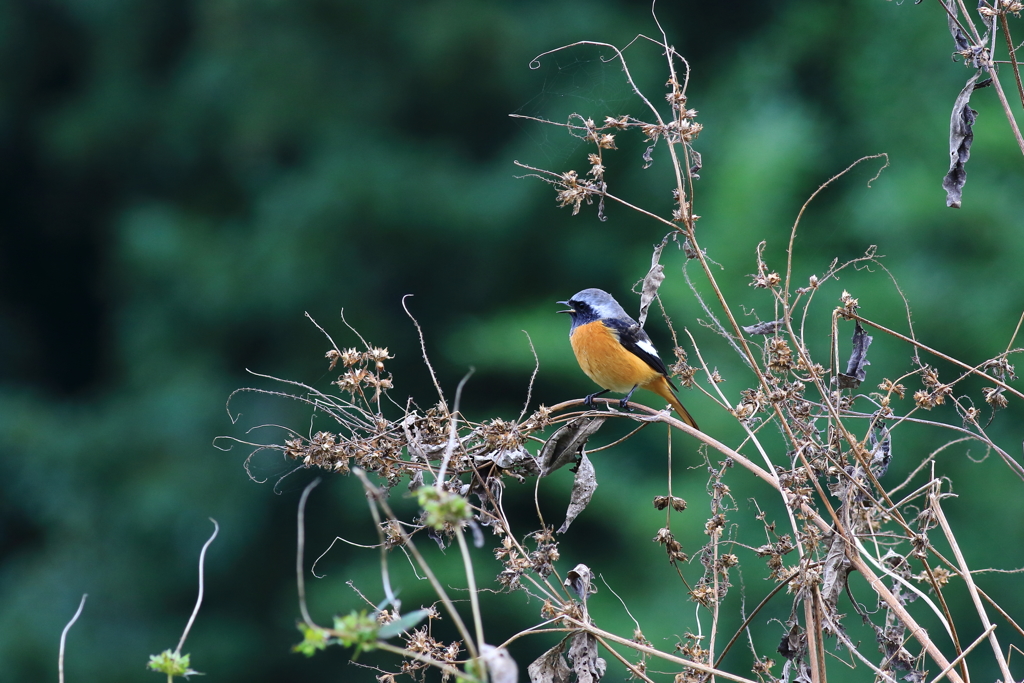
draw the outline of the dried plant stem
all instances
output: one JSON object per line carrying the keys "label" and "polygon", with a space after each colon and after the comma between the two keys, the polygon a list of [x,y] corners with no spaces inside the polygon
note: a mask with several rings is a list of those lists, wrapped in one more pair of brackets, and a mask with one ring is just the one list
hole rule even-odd
{"label": "dried plant stem", "polygon": [[611,647],[607,641],[603,637],[595,635],[595,639],[611,654],[623,664],[631,673],[633,677],[640,679],[649,683],[656,683],[646,675],[632,663]]}
{"label": "dried plant stem", "polygon": [[790,299],[793,256],[793,249],[798,227],[803,215],[810,204],[821,192],[834,182],[845,175],[861,163],[872,159],[885,158],[886,162],[882,169],[889,165],[888,153],[881,153],[862,157],[855,161],[842,171],[830,178],[819,186],[802,205],[791,229],[789,242],[787,250],[787,269],[782,298],[783,310],[783,318],[788,319],[791,312]]}
{"label": "dried plant stem", "polygon": [[794,572],[786,579],[778,583],[758,605],[744,621],[724,648],[714,663],[716,669],[720,665],[722,660],[735,642],[739,637],[747,628],[753,619],[759,612],[778,592],[799,575]]}
{"label": "dried plant stem", "polygon": [[394,593],[390,581],[390,575],[388,559],[388,549],[379,512],[377,508],[373,494],[370,490],[366,490],[367,496],[367,501],[379,539],[380,561],[382,585],[387,603],[400,612],[401,602]]}
{"label": "dried plant stem", "polygon": [[175,651],[179,655],[202,604],[204,592],[204,565],[205,555],[208,549],[218,534],[219,530],[219,524],[212,518],[209,519],[214,525],[214,530],[211,536],[207,540],[202,547],[199,559],[199,588],[197,600],[193,611],[188,621]]}
{"label": "dried plant stem", "polygon": [[984,591],[980,587],[976,586],[975,587],[981,597],[1006,620],[1009,625],[1020,635],[1024,638],[1024,629],[1004,610]]}
{"label": "dried plant stem", "polygon": [[64,683],[64,658],[66,638],[69,631],[79,618],[83,610],[88,594],[83,594],[76,612],[64,628],[61,635],[59,647],[58,665],[59,683]]}
{"label": "dried plant stem", "polygon": [[474,570],[464,532],[461,527],[455,526],[455,532],[464,566],[474,623],[477,647],[482,648],[484,644],[483,622],[480,610]]}
{"label": "dried plant stem", "polygon": [[991,624],[974,642],[952,661],[935,677],[928,683],[937,683],[948,675],[951,669],[961,664],[965,657],[973,650],[987,637],[993,632],[996,626]]}
{"label": "dried plant stem", "polygon": [[440,491],[443,486],[449,464],[456,447],[459,442],[457,425],[462,391],[466,383],[474,372],[474,368],[470,368],[466,375],[462,378],[457,387],[455,399],[454,410],[450,412],[449,427],[449,438],[447,443],[442,461],[435,483],[436,488]]}
{"label": "dried plant stem", "polygon": [[959,566],[961,575],[970,594],[981,623],[987,630],[988,638],[1003,676],[1003,681],[1014,681],[1004,655],[997,638],[993,632],[992,626],[976,589],[971,573],[954,535],[941,508],[940,498],[937,491],[933,490],[931,497],[930,508],[933,512],[949,543]]}
{"label": "dried plant stem", "polygon": [[985,373],[977,367],[973,367],[921,343],[916,340],[855,314],[849,314],[849,317],[897,338],[917,348],[962,368],[969,374],[977,375],[1000,387],[1019,398],[1024,399],[1024,394],[995,377]]}
{"label": "dried plant stem", "polygon": [[[948,661],[926,632],[878,577],[867,563],[853,547],[848,546],[847,555],[852,565],[864,578],[875,592],[880,597],[938,665],[944,667],[948,666]],[[777,480],[766,471],[741,454],[737,453],[708,435],[691,429],[681,421],[673,417],[638,404],[637,409],[642,410],[646,409],[651,415],[650,419],[663,422],[692,435],[727,456],[781,493],[782,489]],[[816,511],[806,506],[801,506],[801,512],[824,532],[829,533],[832,529]],[[582,400],[566,402],[552,408],[554,410],[580,404]],[[955,683],[964,683],[960,676],[951,671],[948,675]],[[633,646],[629,640],[622,643]],[[610,399],[594,399],[606,401]]]}
{"label": "dried plant stem", "polygon": [[321,478],[318,477],[305,487],[300,498],[297,517],[297,538],[296,571],[297,588],[300,610],[305,624],[310,628],[318,628],[311,618],[307,606],[304,581],[303,562],[305,535],[304,519],[306,502],[311,491],[321,482]]}
{"label": "dried plant stem", "polygon": [[457,678],[464,673],[451,665],[437,660],[423,654],[393,645],[385,641],[379,640],[374,643],[374,648],[382,650],[396,654],[404,658],[411,659],[436,667],[448,676],[453,676]]}
{"label": "dried plant stem", "polygon": [[[928,576],[931,587],[938,599],[944,615],[949,623],[953,643],[958,655],[957,659],[963,656],[963,652],[958,633],[956,627],[956,623],[948,606],[941,588],[940,582],[936,578],[930,564],[925,556],[920,558]],[[969,680],[969,675],[967,670],[966,661],[961,665],[961,672],[965,680]]]}
{"label": "dried plant stem", "polygon": [[[967,373],[982,377],[987,381],[1000,387],[1019,398],[1024,399],[1024,395],[1001,380],[985,373],[978,367],[972,367],[958,360],[922,344],[916,340],[854,314],[849,314],[850,317],[913,345],[914,347],[927,352],[964,369]],[[989,439],[985,439],[985,443],[995,450],[1009,467],[1020,477],[1024,480],[1024,467],[1015,461],[1011,456]]]}
{"label": "dried plant stem", "polygon": [[992,83],[995,87],[999,99],[1021,153],[1024,154],[1024,137],[1022,135],[996,73],[993,68],[990,73]]}
{"label": "dried plant stem", "polygon": [[434,370],[429,360],[426,348],[424,334],[418,321],[412,314],[407,307],[406,300],[412,296],[410,293],[402,297],[402,307],[416,328],[420,344],[422,357],[425,364],[429,372],[433,383],[439,397],[440,403],[447,409],[443,392]]}
{"label": "dried plant stem", "polygon": [[1015,328],[1014,332],[1011,336],[1010,340],[1004,353],[1009,353],[1018,334],[1021,328],[1022,323],[1024,323],[1024,311],[1018,321],[1017,325]]}
{"label": "dried plant stem", "polygon": [[813,593],[803,599],[804,607],[805,633],[807,640],[807,650],[809,655],[812,683],[825,683],[824,662],[821,649],[821,638],[819,637],[822,633],[820,621],[817,612]]}
{"label": "dried plant stem", "polygon": [[[894,596],[858,553],[848,551],[847,556],[853,566],[863,577],[875,592],[881,598],[929,655],[938,665],[945,668],[950,664],[926,632],[907,611],[899,599]],[[947,675],[956,683],[964,683],[963,679],[957,674],[951,670]]]}
{"label": "dried plant stem", "polygon": [[1024,85],[1022,85],[1018,62],[1014,50],[1006,17],[1006,13],[1002,12],[999,16],[1004,37],[1006,41],[1010,61],[1013,69],[1019,96],[1020,96],[1022,105],[1024,107]]}
{"label": "dried plant stem", "polygon": [[[465,624],[445,590],[411,538],[399,524],[397,528],[404,545],[412,554],[421,570],[426,576],[432,587],[444,605],[466,646],[471,659],[477,659],[479,655],[476,645]],[[398,521],[396,516],[377,488],[370,482],[365,473],[359,468],[353,468],[352,472],[359,478],[367,492],[381,508],[390,520]]]}
{"label": "dried plant stem", "polygon": [[672,655],[667,653],[631,640],[626,639],[585,622],[566,616],[563,620],[577,629],[628,647],[640,652],[683,666],[705,673],[739,683],[757,683],[754,681],[702,663]]}

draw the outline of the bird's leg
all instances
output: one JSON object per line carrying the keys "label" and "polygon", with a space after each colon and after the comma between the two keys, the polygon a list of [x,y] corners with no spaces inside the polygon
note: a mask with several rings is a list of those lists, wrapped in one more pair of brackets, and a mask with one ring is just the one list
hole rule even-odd
{"label": "bird's leg", "polygon": [[593,401],[595,397],[600,396],[609,392],[609,389],[607,389],[588,395],[584,400],[584,406],[589,410],[594,409]]}
{"label": "bird's leg", "polygon": [[627,405],[632,395],[639,386],[640,385],[635,385],[620,401],[620,408],[628,410]]}

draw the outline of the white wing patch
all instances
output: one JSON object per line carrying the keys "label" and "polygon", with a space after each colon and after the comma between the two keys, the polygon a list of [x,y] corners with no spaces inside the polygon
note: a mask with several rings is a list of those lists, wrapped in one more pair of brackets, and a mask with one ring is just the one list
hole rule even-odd
{"label": "white wing patch", "polygon": [[639,340],[635,343],[639,348],[655,357],[659,357],[658,353],[652,343],[648,340]]}

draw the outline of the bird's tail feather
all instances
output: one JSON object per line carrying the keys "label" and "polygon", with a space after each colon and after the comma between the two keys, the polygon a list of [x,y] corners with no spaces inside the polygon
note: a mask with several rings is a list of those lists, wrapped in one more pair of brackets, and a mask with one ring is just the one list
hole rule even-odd
{"label": "bird's tail feather", "polygon": [[681,419],[694,429],[701,431],[693,418],[672,391],[667,379],[663,376],[658,377],[660,378],[643,387],[666,399],[670,403]]}

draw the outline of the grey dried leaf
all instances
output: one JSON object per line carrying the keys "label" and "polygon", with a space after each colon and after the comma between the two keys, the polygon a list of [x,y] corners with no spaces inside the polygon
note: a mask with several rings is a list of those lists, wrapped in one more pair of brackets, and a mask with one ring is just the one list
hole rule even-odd
{"label": "grey dried leaf", "polygon": [[880,651],[885,655],[885,666],[881,669],[885,671],[913,671],[915,661],[913,655],[903,647],[903,640],[905,632],[902,626],[893,625],[884,629],[878,626],[874,626]]}
{"label": "grey dried leaf", "polygon": [[500,648],[484,643],[481,648],[481,656],[487,666],[488,680],[492,683],[518,683],[518,665],[505,648]]}
{"label": "grey dried leaf", "polygon": [[702,158],[700,153],[690,148],[689,152],[691,159],[690,174],[692,179],[696,180],[700,178],[699,173],[702,167]]}
{"label": "grey dried leaf", "polygon": [[500,469],[511,470],[518,466],[523,468],[528,474],[536,474],[540,471],[536,461],[525,448],[521,447],[513,450],[499,449],[484,454],[473,456],[478,467],[491,461]]}
{"label": "grey dried leaf", "polygon": [[789,630],[782,640],[777,650],[782,656],[788,660],[801,657],[806,652],[807,644],[806,635],[803,630],[797,622],[793,621],[787,623]]}
{"label": "grey dried leaf", "polygon": [[604,659],[598,657],[597,640],[591,633],[577,632],[572,637],[572,642],[567,656],[572,663],[577,683],[595,683],[601,679],[606,671],[607,665]]}
{"label": "grey dried leaf", "polygon": [[[996,17],[996,13],[984,12],[980,11],[983,8],[988,7],[988,3],[983,0],[979,0],[977,7],[978,8],[981,22],[985,26],[986,30],[980,41],[981,45],[988,45],[993,31],[995,27]],[[986,72],[989,69],[985,68]]]}
{"label": "grey dried leaf", "polygon": [[478,524],[475,520],[470,519],[467,524],[468,527],[471,531],[473,539],[474,547],[479,548],[483,547],[485,543],[485,538],[480,524]]}
{"label": "grey dried leaf", "polygon": [[[880,560],[895,574],[909,583],[912,579],[910,570],[910,566],[906,558],[890,548]],[[904,584],[894,578],[890,587],[891,592],[901,604],[906,604],[917,600],[918,596],[916,593],[905,588]]]}
{"label": "grey dried leaf", "polygon": [[946,7],[947,13],[947,21],[949,30],[955,42],[957,52],[967,51],[971,49],[970,43],[962,31],[957,20],[958,14],[958,8],[955,0],[944,0],[942,4]]}
{"label": "grey dried leaf", "polygon": [[698,258],[699,254],[697,250],[690,241],[689,238],[685,238],[682,246],[684,253],[688,259],[694,259]]}
{"label": "grey dried leaf", "polygon": [[778,331],[784,323],[784,319],[778,319],[780,320],[762,322],[749,326],[745,326],[742,328],[747,334],[760,335],[772,334]]}
{"label": "grey dried leaf", "polygon": [[654,300],[661,285],[665,278],[664,271],[664,266],[660,264],[660,257],[667,242],[667,238],[655,247],[652,255],[651,268],[643,280],[641,292],[641,301],[638,319],[639,327],[644,327],[650,306]]}
{"label": "grey dried leaf", "polygon": [[528,666],[528,673],[531,683],[569,683],[571,676],[571,671],[562,654],[565,647],[565,639],[557,645],[546,652]]}
{"label": "grey dried leaf", "polygon": [[833,533],[828,552],[825,559],[822,573],[821,598],[832,623],[838,627],[839,623],[838,604],[839,595],[844,589],[852,566],[846,554],[846,541],[840,533]]}
{"label": "grey dried leaf", "polygon": [[568,463],[575,461],[577,455],[581,453],[588,440],[601,426],[607,417],[583,417],[577,418],[560,427],[545,443],[539,455],[541,466],[541,476],[547,476]]}
{"label": "grey dried leaf", "polygon": [[840,389],[856,388],[863,382],[866,376],[866,366],[871,364],[867,359],[867,351],[873,339],[870,335],[868,335],[857,320],[855,330],[852,338],[853,346],[846,373],[838,373],[838,385]]}
{"label": "grey dried leaf", "polygon": [[[814,678],[812,675],[809,664],[805,661],[801,659],[796,660],[797,672],[794,678],[794,683],[814,683]],[[792,662],[787,662],[784,671],[783,680],[788,680],[788,676],[787,672]]]}
{"label": "grey dried leaf", "polygon": [[596,479],[596,470],[584,451],[581,456],[580,462],[576,472],[565,520],[556,533],[562,534],[566,532],[573,521],[588,505],[598,485]]}
{"label": "grey dried leaf", "polygon": [[653,157],[652,155],[655,145],[650,145],[646,150],[642,156],[644,162],[643,169],[649,168],[653,162]]}
{"label": "grey dried leaf", "polygon": [[892,459],[891,442],[891,433],[881,419],[876,419],[875,427],[869,435],[867,444],[872,456],[870,463],[870,467],[877,478],[884,476]]}
{"label": "grey dried leaf", "polygon": [[585,603],[590,594],[597,593],[597,588],[593,583],[593,572],[587,565],[579,564],[568,572],[566,578],[563,583],[569,589],[581,600]]}
{"label": "grey dried leaf", "polygon": [[906,674],[902,679],[908,683],[924,683],[927,678],[927,671],[913,670]]}
{"label": "grey dried leaf", "polygon": [[426,529],[427,536],[435,542],[442,551],[446,549],[448,542],[444,537],[431,527],[427,526]]}
{"label": "grey dried leaf", "polygon": [[947,207],[960,209],[962,198],[962,190],[966,180],[965,165],[969,158],[971,145],[973,141],[973,126],[978,113],[969,106],[970,98],[974,90],[991,84],[991,78],[979,83],[977,81],[983,71],[979,71],[970,78],[956,99],[951,113],[949,143],[950,167],[941,184],[947,193]]}

